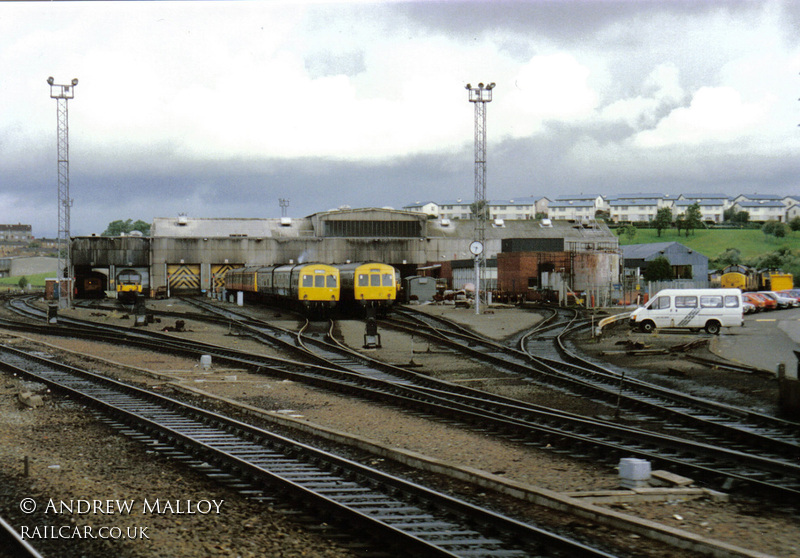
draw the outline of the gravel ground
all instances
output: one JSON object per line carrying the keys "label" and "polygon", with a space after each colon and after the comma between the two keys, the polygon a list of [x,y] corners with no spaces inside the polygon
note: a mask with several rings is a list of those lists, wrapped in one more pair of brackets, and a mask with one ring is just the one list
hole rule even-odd
{"label": "gravel ground", "polygon": [[[149,453],[93,420],[73,404],[61,404],[57,398],[46,397],[44,407],[23,410],[15,398],[21,387],[18,380],[0,375],[0,476],[0,514],[22,523],[32,520],[58,522],[61,516],[22,515],[18,506],[22,497],[41,499],[149,498],[225,500],[223,514],[191,517],[174,514],[151,516],[100,516],[110,526],[127,526],[133,520],[149,527],[150,541],[71,541],[69,555],[56,542],[52,556],[100,556],[110,549],[119,556],[207,556],[348,556],[350,551],[291,522],[280,515],[207,481],[203,476]],[[308,421],[367,437],[391,446],[412,450],[448,461],[503,475],[508,478],[560,492],[617,488],[616,471],[596,464],[579,462],[550,453],[520,448],[513,444],[347,398],[231,369],[201,370],[197,363],[174,357],[73,340],[42,337],[38,339],[78,352],[157,371],[159,377],[147,377],[116,368],[112,374],[122,379],[144,381],[158,390],[170,379],[267,409],[299,416]],[[654,504],[628,504],[614,507],[627,513],[777,556],[800,556],[800,534],[795,516],[747,502],[725,503],[697,500]],[[369,351],[371,356],[402,365],[412,361],[418,371],[507,395],[589,414],[606,412],[576,398],[529,386],[466,359],[455,359],[439,347],[387,330],[381,330],[383,349]],[[477,317],[473,311],[431,305],[424,309],[461,322],[490,337],[502,339],[536,323],[541,318],[533,312],[499,307]],[[272,351],[245,338],[232,336],[225,329],[187,321],[188,332],[180,335],[267,354]],[[598,527],[595,534],[632,545],[640,556],[686,556],[681,551],[647,550],[650,544],[624,533],[609,533]],[[363,342],[363,322],[340,321],[336,334],[356,349]],[[93,319],[121,324],[132,323],[116,312],[95,312]],[[261,311],[263,315],[291,329],[298,324],[292,317]],[[26,454],[31,459],[30,476],[23,478],[21,460]],[[179,304],[161,300],[153,304],[174,311]],[[577,536],[591,536],[586,527],[576,527]],[[89,310],[69,311],[89,318]],[[167,318],[152,328],[172,322]],[[600,347],[587,345],[599,355]],[[728,376],[735,385],[740,378]]]}

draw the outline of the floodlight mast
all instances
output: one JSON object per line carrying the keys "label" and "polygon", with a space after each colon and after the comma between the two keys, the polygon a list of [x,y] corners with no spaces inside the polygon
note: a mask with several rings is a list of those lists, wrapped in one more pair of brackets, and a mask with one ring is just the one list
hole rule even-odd
{"label": "floodlight mast", "polygon": [[68,100],[74,98],[74,88],[78,83],[78,79],[72,79],[69,85],[56,84],[53,76],[46,79],[50,87],[50,97],[57,100],[57,147],[58,169],[58,228],[57,251],[57,294],[60,308],[68,308],[71,304],[73,286],[69,280],[72,275],[71,268],[70,245],[70,210],[72,203],[69,191],[69,140],[68,117]]}
{"label": "floodlight mast", "polygon": [[[485,237],[487,214],[489,210],[486,194],[486,104],[492,100],[492,91],[496,85],[493,81],[487,85],[480,82],[476,88],[467,83],[466,87],[469,97],[469,101],[475,104],[474,130],[475,128],[474,141],[475,166],[474,171],[474,197],[475,241],[485,247],[486,241]],[[486,250],[482,250],[476,257],[475,313],[480,314],[480,286],[486,275]]]}

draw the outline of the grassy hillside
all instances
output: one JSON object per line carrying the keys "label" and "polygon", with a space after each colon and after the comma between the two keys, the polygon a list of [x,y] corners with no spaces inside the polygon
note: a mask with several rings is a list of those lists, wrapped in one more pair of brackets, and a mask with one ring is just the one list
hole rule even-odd
{"label": "grassy hillside", "polygon": [[[40,274],[25,275],[29,283],[29,288],[45,288],[45,279],[54,277],[56,275],[52,273],[44,273]],[[10,288],[18,288],[18,284],[21,278],[22,277],[6,277],[4,278],[0,278],[0,290],[4,291]]]}
{"label": "grassy hillside", "polygon": [[800,250],[800,232],[788,231],[786,238],[778,239],[772,236],[768,237],[758,229],[703,229],[697,230],[687,238],[683,232],[679,237],[676,230],[662,231],[662,235],[658,238],[656,229],[638,229],[636,235],[632,240],[628,240],[623,234],[620,238],[620,245],[653,243],[658,242],[678,242],[712,259],[716,257],[728,248],[735,248],[740,251],[743,259],[747,259],[785,247],[794,250]]}

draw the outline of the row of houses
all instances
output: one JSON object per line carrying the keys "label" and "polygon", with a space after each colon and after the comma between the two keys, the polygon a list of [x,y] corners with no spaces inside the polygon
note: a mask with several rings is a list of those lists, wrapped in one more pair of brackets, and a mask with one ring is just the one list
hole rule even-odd
{"label": "row of houses", "polygon": [[[654,220],[659,209],[666,207],[671,209],[674,217],[684,214],[691,205],[698,203],[704,222],[719,223],[724,222],[724,212],[732,208],[736,211],[747,211],[751,221],[775,221],[786,222],[800,215],[800,196],[783,196],[768,194],[742,194],[735,196],[716,193],[695,193],[674,195],[653,193],[634,193],[609,196],[598,194],[583,194],[558,196],[551,200],[546,197],[529,197],[488,202],[490,219],[499,220],[532,219],[545,216],[551,219],[583,220],[595,219],[599,211],[614,222],[646,222]],[[473,212],[473,202],[459,199],[439,203],[430,201],[413,203],[403,207],[404,210],[421,212],[431,217],[449,220],[470,219]]]}

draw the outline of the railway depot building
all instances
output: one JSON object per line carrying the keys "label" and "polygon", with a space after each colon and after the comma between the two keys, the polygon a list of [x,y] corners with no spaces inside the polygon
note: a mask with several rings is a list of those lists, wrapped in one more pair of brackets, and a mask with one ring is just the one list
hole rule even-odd
{"label": "railway depot building", "polygon": [[[394,265],[403,277],[415,275],[425,269],[453,284],[453,268],[465,267],[457,262],[473,262],[468,246],[476,238],[475,221],[431,218],[418,212],[368,208],[331,210],[302,218],[243,219],[239,218],[192,218],[185,216],[154,219],[150,237],[76,237],[71,240],[73,273],[77,285],[87,275],[102,276],[106,290],[114,290],[116,276],[125,267],[142,273],[144,290],[151,294],[198,294],[222,290],[225,271],[234,267],[310,262],[329,263],[377,261]],[[620,253],[617,238],[604,224],[598,222],[517,220],[505,221],[497,219],[485,224],[486,258],[499,263],[486,271],[493,280],[489,288],[525,285],[542,285],[541,280],[534,280],[509,266],[501,266],[502,254],[509,250],[516,253],[549,251],[573,254],[573,262],[591,260],[591,266],[573,265],[570,269],[571,288],[586,288],[580,283],[615,282],[619,275]],[[506,282],[502,274],[507,270],[518,275]],[[541,270],[552,268],[542,263],[535,276],[541,278]],[[592,277],[580,270],[592,270]]]}

